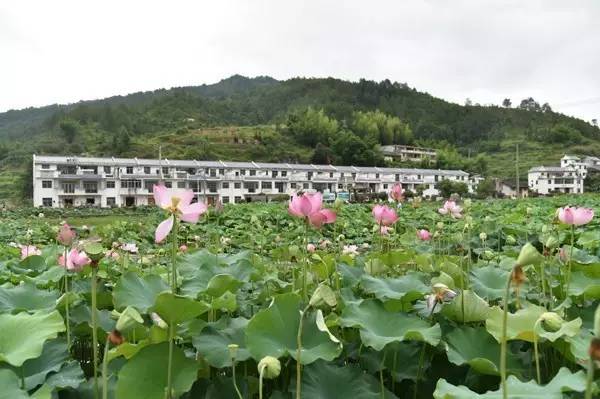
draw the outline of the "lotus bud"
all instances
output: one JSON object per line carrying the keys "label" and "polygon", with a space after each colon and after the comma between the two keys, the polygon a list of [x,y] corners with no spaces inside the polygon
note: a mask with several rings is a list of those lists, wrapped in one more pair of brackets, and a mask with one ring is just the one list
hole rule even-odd
{"label": "lotus bud", "polygon": [[436,225],[436,226],[438,230],[442,230],[444,227],[444,226],[443,222],[438,222]]}
{"label": "lotus bud", "polygon": [[546,241],[544,244],[545,247],[548,248],[552,249],[558,247],[559,243],[559,239],[554,236],[550,236]]}
{"label": "lotus bud", "polygon": [[136,324],[143,324],[143,320],[141,316],[138,311],[134,307],[128,306],[120,315],[117,321],[116,326],[116,330],[121,331],[119,332],[124,332],[131,328],[135,327]]}
{"label": "lotus bud", "polygon": [[543,260],[542,256],[532,244],[528,243],[523,246],[517,259],[517,265],[522,266],[533,265],[538,263]]}
{"label": "lotus bud", "polygon": [[486,260],[490,260],[494,258],[494,252],[491,250],[485,250],[483,253],[483,258]]}
{"label": "lotus bud", "polygon": [[266,356],[262,358],[258,364],[258,369],[259,373],[263,372],[263,377],[269,379],[273,379],[279,376],[281,370],[281,366],[280,362],[277,358],[270,356]]}
{"label": "lotus bud", "polygon": [[334,208],[337,210],[341,209],[341,206],[342,208],[344,201],[339,198],[337,198],[334,202]]}
{"label": "lotus bud", "polygon": [[529,207],[526,208],[526,213],[527,215],[531,215],[533,212],[533,208]]}
{"label": "lotus bud", "polygon": [[481,232],[479,235],[480,240],[482,241],[486,241],[487,239],[487,234],[485,232]]}
{"label": "lotus bud", "polygon": [[544,330],[551,332],[555,332],[559,330],[565,322],[557,313],[553,312],[546,312],[541,315],[539,319]]}
{"label": "lotus bud", "polygon": [[68,224],[64,223],[60,228],[60,229],[57,236],[57,241],[61,244],[65,246],[70,246],[73,242],[75,238],[75,233]]}
{"label": "lotus bud", "polygon": [[516,240],[514,236],[510,235],[509,234],[506,238],[506,243],[510,245],[512,245],[516,244]]}
{"label": "lotus bud", "polygon": [[239,345],[235,344],[229,344],[228,347],[229,352],[230,356],[231,359],[234,360],[237,358],[237,354],[239,347]]}

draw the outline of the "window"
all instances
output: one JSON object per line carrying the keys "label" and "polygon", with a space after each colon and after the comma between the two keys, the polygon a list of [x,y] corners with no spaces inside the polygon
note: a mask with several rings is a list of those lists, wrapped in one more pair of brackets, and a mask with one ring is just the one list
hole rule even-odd
{"label": "window", "polygon": [[95,203],[95,199],[93,198],[86,198],[86,205],[94,205]]}
{"label": "window", "polygon": [[141,188],[141,180],[123,180],[121,183],[121,187],[124,188],[132,189],[135,188]]}
{"label": "window", "polygon": [[115,181],[106,181],[106,188],[115,188]]}
{"label": "window", "polygon": [[307,179],[310,180],[312,179],[313,173],[314,172],[307,172]]}
{"label": "window", "polygon": [[52,207],[52,202],[53,204],[52,198],[43,198],[42,201],[43,206],[46,207]]}
{"label": "window", "polygon": [[151,174],[151,168],[149,167],[144,167],[144,174]]}
{"label": "window", "polygon": [[182,181],[178,182],[177,183],[177,187],[180,188],[186,188],[186,182]]}
{"label": "window", "polygon": [[167,181],[163,184],[165,184],[165,187],[170,188],[172,188],[172,183],[171,181]]}
{"label": "window", "polygon": [[116,198],[114,197],[108,197],[107,196],[106,201],[107,206],[112,207],[116,205]]}
{"label": "window", "polygon": [[333,178],[334,176],[333,172],[330,172],[329,175],[330,178]]}
{"label": "window", "polygon": [[262,188],[265,189],[272,189],[272,182],[262,182]]}
{"label": "window", "polygon": [[126,167],[126,173],[129,174],[133,174],[133,167],[129,166],[130,167]]}
{"label": "window", "polygon": [[383,184],[383,189],[388,189],[388,184]]}
{"label": "window", "polygon": [[162,167],[162,171],[163,175],[168,175],[169,173],[169,168],[167,167]]}
{"label": "window", "polygon": [[292,189],[296,189],[297,185],[295,182],[291,182],[290,184],[290,188]]}
{"label": "window", "polygon": [[243,169],[240,170],[240,175],[244,176],[246,173],[247,172]]}
{"label": "window", "polygon": [[217,182],[213,181],[207,181],[207,187],[208,191],[212,193],[216,193],[217,191]]}
{"label": "window", "polygon": [[241,187],[241,183],[237,182],[235,183],[234,184],[234,188],[236,189],[240,189]]}
{"label": "window", "polygon": [[278,176],[278,171],[272,171],[272,177],[274,178]]}
{"label": "window", "polygon": [[42,188],[52,188],[52,181],[50,180],[43,180],[42,183]]}
{"label": "window", "polygon": [[222,188],[224,189],[228,189],[229,187],[229,182],[223,182],[222,184]]}
{"label": "window", "polygon": [[256,170],[250,170],[249,173],[250,176],[256,176]]}
{"label": "window", "polygon": [[214,177],[216,177],[216,170],[214,169],[210,169],[209,172],[209,176]]}
{"label": "window", "polygon": [[42,164],[41,167],[41,169],[50,169],[50,165],[48,164]]}
{"label": "window", "polygon": [[343,189],[343,185],[342,184],[338,184],[338,189]]}
{"label": "window", "polygon": [[73,183],[63,183],[62,186],[64,193],[74,193],[75,189],[75,184]]}
{"label": "window", "polygon": [[98,192],[97,183],[95,182],[84,182],[83,185],[85,193],[96,193]]}
{"label": "window", "polygon": [[104,166],[103,169],[105,174],[111,174],[111,169],[113,169],[109,166]]}
{"label": "window", "polygon": [[219,169],[219,175],[224,175],[225,171],[224,173],[224,169]]}
{"label": "window", "polygon": [[340,178],[343,179],[344,177],[344,173],[340,173]]}
{"label": "window", "polygon": [[286,177],[287,175],[287,171],[282,171],[281,174],[282,177]]}
{"label": "window", "polygon": [[248,192],[253,193],[258,189],[258,182],[245,182],[244,184],[244,188],[248,190]]}
{"label": "window", "polygon": [[303,183],[303,189],[309,189],[309,183]]}
{"label": "window", "polygon": [[352,179],[356,179],[356,173],[352,173],[351,176],[352,174]]}
{"label": "window", "polygon": [[380,178],[380,174],[378,173],[376,173],[376,177],[377,179]]}
{"label": "window", "polygon": [[395,180],[397,183],[400,179],[400,176],[401,175],[397,174],[395,176]]}
{"label": "window", "polygon": [[222,196],[222,203],[225,204],[229,203],[230,199],[228,196],[224,196],[223,198]]}
{"label": "window", "polygon": [[242,201],[242,197],[240,196],[235,196],[234,198],[234,202],[237,203],[243,202]]}
{"label": "window", "polygon": [[284,182],[275,182],[275,189],[278,191],[276,192],[283,193],[284,191]]}

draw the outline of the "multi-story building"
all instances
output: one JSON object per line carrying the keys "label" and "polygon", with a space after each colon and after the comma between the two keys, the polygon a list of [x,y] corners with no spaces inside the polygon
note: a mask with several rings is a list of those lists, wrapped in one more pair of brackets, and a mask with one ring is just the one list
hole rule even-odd
{"label": "multi-story building", "polygon": [[426,161],[435,162],[437,158],[437,154],[435,149],[420,147],[401,145],[385,145],[380,147],[380,150],[386,160],[413,161],[418,162],[426,160]]}
{"label": "multi-story building", "polygon": [[571,166],[561,167],[541,166],[530,169],[528,173],[529,186],[530,190],[539,194],[549,194],[554,192],[567,193],[583,193],[584,185],[584,177],[581,171]]}
{"label": "multi-story building", "polygon": [[61,207],[92,206],[98,207],[151,205],[153,201],[152,186],[162,182],[168,187],[194,190],[197,200],[212,203],[218,200],[225,203],[259,200],[268,200],[302,191],[319,191],[330,194],[345,193],[355,190],[375,192],[388,192],[395,183],[401,183],[405,189],[416,192],[419,186],[425,196],[438,196],[437,183],[445,179],[466,183],[472,192],[476,180],[470,180],[468,173],[457,170],[414,169],[273,163],[178,160],[164,160],[52,156],[33,156],[33,206]]}

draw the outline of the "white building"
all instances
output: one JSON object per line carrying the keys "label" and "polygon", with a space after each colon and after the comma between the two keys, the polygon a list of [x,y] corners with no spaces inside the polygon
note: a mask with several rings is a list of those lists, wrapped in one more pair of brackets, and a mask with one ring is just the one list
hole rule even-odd
{"label": "white building", "polygon": [[528,176],[529,186],[530,190],[542,194],[549,194],[554,192],[567,193],[583,193],[584,185],[584,175],[581,169],[572,166],[558,167],[551,167],[542,166],[529,169]]}
{"label": "white building", "polygon": [[380,151],[386,160],[414,161],[417,162],[427,160],[431,162],[435,162],[437,158],[437,154],[435,149],[420,147],[401,145],[385,145],[380,147]]}
{"label": "white building", "polygon": [[475,182],[469,179],[468,173],[457,170],[441,170],[342,166],[274,163],[173,160],[71,157],[61,156],[39,156],[33,155],[33,206],[59,207],[80,206],[108,207],[113,206],[140,206],[153,204],[152,187],[161,181],[168,187],[191,189],[196,194],[197,200],[212,203],[218,200],[228,203],[257,200],[268,200],[282,196],[286,197],[298,191],[319,191],[332,194],[360,190],[375,192],[388,192],[396,182],[401,183],[405,189],[415,191],[421,186],[424,196],[438,196],[437,182],[447,179],[466,183],[472,193]]}

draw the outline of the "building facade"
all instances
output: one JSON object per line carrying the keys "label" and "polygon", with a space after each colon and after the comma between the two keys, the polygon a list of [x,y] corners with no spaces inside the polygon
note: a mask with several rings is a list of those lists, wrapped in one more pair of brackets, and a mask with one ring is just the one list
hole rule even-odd
{"label": "building facade", "polygon": [[56,207],[77,207],[82,206],[105,207],[153,205],[152,186],[162,181],[167,187],[193,190],[198,201],[209,203],[220,201],[224,203],[234,203],[258,200],[262,201],[289,196],[299,191],[310,192],[319,191],[327,194],[326,198],[335,198],[337,194],[344,193],[346,198],[350,192],[357,190],[365,192],[388,192],[395,183],[401,183],[404,189],[415,192],[420,188],[425,196],[438,196],[437,182],[447,179],[465,183],[473,192],[477,180],[469,179],[468,173],[456,170],[411,169],[274,163],[180,160],[167,160],[49,156],[33,156],[33,206]]}
{"label": "building facade", "polygon": [[435,149],[420,147],[401,145],[385,145],[380,147],[380,151],[386,160],[413,161],[415,162],[428,161],[432,163],[437,160],[437,154]]}

